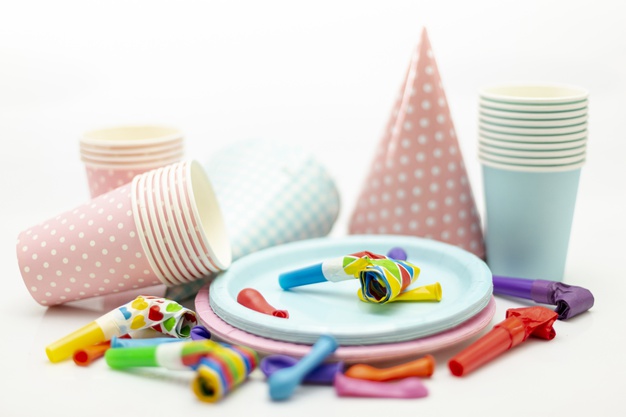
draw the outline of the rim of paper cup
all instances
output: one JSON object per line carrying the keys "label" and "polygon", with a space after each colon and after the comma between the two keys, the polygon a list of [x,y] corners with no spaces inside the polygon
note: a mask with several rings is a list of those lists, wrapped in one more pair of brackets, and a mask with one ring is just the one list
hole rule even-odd
{"label": "rim of paper cup", "polygon": [[577,125],[573,125],[565,127],[544,128],[538,127],[514,127],[500,126],[486,123],[480,120],[479,121],[479,127],[480,129],[490,133],[500,133],[527,136],[551,136],[575,133],[585,130],[587,130],[587,123],[585,122]]}
{"label": "rim of paper cup", "polygon": [[147,177],[150,172],[140,175],[139,190],[144,192],[140,194],[140,210],[146,226],[145,235],[152,249],[152,254],[164,278],[169,285],[177,285],[179,281],[173,279],[173,275],[165,261],[157,240],[155,231],[149,211],[147,197]]}
{"label": "rim of paper cup", "polygon": [[97,129],[85,132],[80,139],[81,143],[94,145],[122,147],[145,146],[172,142],[183,138],[183,133],[178,129],[173,127],[162,125],[124,125]]}
{"label": "rim of paper cup", "polygon": [[88,160],[99,163],[122,164],[148,164],[158,162],[164,160],[170,160],[176,158],[181,158],[184,156],[184,152],[181,148],[170,152],[159,154],[150,155],[116,156],[112,156],[94,155],[80,151],[82,161]]}
{"label": "rim of paper cup", "polygon": [[160,282],[167,286],[171,286],[172,285],[165,277],[154,257],[153,252],[147,237],[144,231],[147,230],[144,223],[144,219],[141,212],[140,193],[140,187],[143,187],[139,184],[142,179],[143,175],[136,175],[131,183],[132,195],[132,204],[133,212],[137,233],[144,253],[154,273]]}
{"label": "rim of paper cup", "polygon": [[[190,199],[192,212],[197,225],[199,222],[199,232],[212,260],[220,270],[225,270],[230,264],[232,260],[232,254],[229,237],[226,228],[223,216],[217,197],[214,192],[213,187],[207,175],[198,161],[188,161],[186,169],[187,185],[187,194]],[[209,208],[211,208],[212,213],[209,217]]]}
{"label": "rim of paper cup", "polygon": [[479,136],[493,140],[522,143],[549,143],[570,142],[585,139],[587,139],[588,131],[587,129],[572,133],[560,135],[519,135],[485,131],[479,125]]}
{"label": "rim of paper cup", "polygon": [[532,143],[525,142],[503,141],[491,139],[479,136],[478,144],[483,144],[488,146],[512,150],[534,150],[538,151],[545,150],[545,151],[552,150],[567,150],[583,146],[585,146],[587,142],[586,138],[574,141],[562,142],[530,142]]}
{"label": "rim of paper cup", "polygon": [[483,165],[499,169],[511,171],[524,172],[534,172],[538,173],[545,172],[560,172],[569,171],[581,168],[586,164],[586,160],[584,159],[578,163],[572,164],[559,165],[551,166],[530,166],[518,165],[502,164],[495,162],[487,160],[481,159],[480,162]]}
{"label": "rim of paper cup", "polygon": [[479,144],[479,151],[491,155],[508,157],[506,156],[514,157],[529,158],[543,158],[566,157],[577,155],[584,153],[586,149],[585,145],[579,147],[566,150],[528,150],[524,151],[520,150],[503,149],[482,144]]}
{"label": "rim of paper cup", "polygon": [[79,141],[79,148],[87,150],[94,153],[107,154],[115,154],[119,153],[124,154],[132,154],[152,152],[160,152],[167,149],[174,148],[182,148],[186,145],[184,139],[182,136],[178,139],[164,143],[150,144],[137,144],[133,146],[116,146],[87,143]]}
{"label": "rim of paper cup", "polygon": [[121,170],[150,170],[159,168],[168,165],[176,163],[181,161],[183,156],[182,157],[166,159],[152,163],[132,164],[124,164],[102,163],[97,161],[85,160],[85,158],[80,157],[84,164],[92,167],[104,169]]}
{"label": "rim of paper cup", "polygon": [[104,158],[123,157],[154,156],[158,157],[159,156],[177,151],[181,152],[184,151],[184,142],[179,142],[168,145],[143,148],[110,149],[97,148],[81,144],[79,147],[80,153],[89,156],[96,156]]}
{"label": "rim of paper cup", "polygon": [[537,112],[496,109],[480,104],[479,113],[493,117],[508,119],[537,120],[552,120],[569,119],[586,115],[588,114],[588,106],[573,110]]}
{"label": "rim of paper cup", "polygon": [[181,164],[178,164],[169,166],[169,180],[171,203],[173,208],[173,212],[176,218],[178,229],[186,245],[187,253],[198,269],[207,275],[214,271],[206,265],[212,265],[206,256],[202,248],[194,229],[195,225],[191,223],[183,211],[185,207],[180,196],[179,191],[180,184],[178,178],[178,172],[182,169]]}
{"label": "rim of paper cup", "polygon": [[585,115],[569,119],[550,119],[536,120],[518,119],[494,117],[481,114],[479,116],[479,121],[489,125],[494,125],[499,127],[522,128],[554,128],[574,126],[579,125],[588,121],[588,115]]}
{"label": "rim of paper cup", "polygon": [[193,250],[187,234],[186,229],[182,220],[179,206],[173,203],[179,197],[177,197],[175,184],[171,184],[171,173],[172,165],[163,168],[162,177],[162,186],[168,190],[167,194],[162,198],[165,205],[165,211],[168,221],[172,228],[172,233],[177,247],[182,256],[187,260],[186,264],[190,273],[198,279],[205,276],[211,272],[201,263]]}
{"label": "rim of paper cup", "polygon": [[576,86],[561,84],[501,84],[484,87],[479,92],[480,97],[486,100],[498,103],[513,104],[529,104],[548,105],[571,104],[578,103],[587,100],[590,92],[586,89]]}
{"label": "rim of paper cup", "polygon": [[522,112],[532,114],[537,114],[578,110],[588,107],[588,100],[586,100],[569,104],[548,104],[544,105],[534,104],[518,104],[502,103],[486,100],[482,98],[479,98],[479,106],[483,109],[490,109],[502,111],[509,111]]}
{"label": "rim of paper cup", "polygon": [[210,256],[210,252],[201,235],[198,231],[201,227],[195,222],[193,211],[191,208],[191,200],[187,194],[186,161],[178,165],[174,171],[175,177],[175,181],[178,186],[178,202],[180,209],[187,225],[187,232],[195,246],[194,249],[197,256],[202,262],[205,267],[212,273],[216,273],[220,271],[219,267],[215,263]]}
{"label": "rim of paper cup", "polygon": [[479,151],[478,153],[479,159],[484,160],[484,159],[503,164],[523,165],[530,166],[548,166],[561,165],[574,164],[586,159],[586,152],[570,157],[554,158],[526,158],[504,157],[487,154]]}
{"label": "rim of paper cup", "polygon": [[185,266],[177,247],[174,244],[167,226],[163,212],[159,208],[163,202],[158,193],[162,194],[160,178],[163,168],[151,171],[147,178],[147,183],[150,188],[147,192],[147,196],[148,206],[151,217],[153,216],[156,227],[156,236],[163,258],[172,274],[174,279],[178,280],[178,283],[182,284],[194,281],[196,278],[192,276],[188,276],[189,272]]}

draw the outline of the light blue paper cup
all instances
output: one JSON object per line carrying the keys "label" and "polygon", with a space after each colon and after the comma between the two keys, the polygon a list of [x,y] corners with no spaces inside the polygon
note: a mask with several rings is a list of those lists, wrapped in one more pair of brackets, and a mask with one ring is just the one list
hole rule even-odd
{"label": "light blue paper cup", "polygon": [[[231,244],[234,260],[265,248],[295,241],[323,237],[331,232],[340,211],[340,196],[335,183],[327,170],[311,153],[296,145],[264,140],[245,140],[220,149],[209,158],[204,164],[222,211]],[[183,285],[168,288],[166,297],[179,301],[195,296],[200,288],[215,277],[208,276],[202,279]]]}
{"label": "light blue paper cup", "polygon": [[578,164],[549,167],[500,166],[482,160],[482,169],[486,214],[485,218],[487,262],[494,275],[559,281],[563,280],[581,167],[582,163]]}

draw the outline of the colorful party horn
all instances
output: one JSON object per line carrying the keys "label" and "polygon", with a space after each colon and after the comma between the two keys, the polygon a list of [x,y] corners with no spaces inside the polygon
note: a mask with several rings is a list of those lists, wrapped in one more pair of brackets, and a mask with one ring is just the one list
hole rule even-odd
{"label": "colorful party horn", "polygon": [[[440,283],[436,281],[436,283],[414,288],[414,289],[404,291],[390,301],[392,302],[409,301],[441,301],[442,295],[442,291]],[[366,301],[362,297],[361,292],[359,292],[359,296],[362,301]]]}
{"label": "colorful party horn", "polygon": [[397,297],[413,282],[417,279],[420,269],[408,261],[394,260],[382,255],[372,253],[367,251],[363,251],[342,257],[330,259],[319,264],[284,273],[279,276],[279,285],[284,289],[326,281],[337,282],[355,278],[359,279],[361,287],[358,293],[360,299],[367,302],[378,303],[384,303],[392,301]]}
{"label": "colorful party horn", "polygon": [[181,338],[189,337],[190,329],[198,322],[194,312],[173,301],[167,299],[148,296],[139,296],[134,300],[107,313],[94,321],[51,344],[46,347],[46,354],[51,362],[59,362],[72,356],[77,350],[111,340],[112,336],[121,336],[133,331],[148,328],[153,328],[165,334]]}
{"label": "colorful party horn", "polygon": [[200,362],[196,370],[196,376],[192,383],[192,388],[197,398],[202,401],[207,402],[217,402],[232,390],[245,381],[251,372],[255,369],[258,362],[258,358],[256,352],[248,348],[241,346],[235,346],[223,345],[223,349],[218,350],[214,353],[201,358]]}
{"label": "colorful party horn", "polygon": [[383,382],[352,378],[339,373],[335,376],[334,385],[337,396],[344,397],[392,398],[399,398],[406,399],[427,397],[428,391],[420,379],[416,377],[411,377],[396,381],[390,382]]}
{"label": "colorful party horn", "polygon": [[462,376],[487,363],[501,354],[524,341],[531,335],[542,339],[551,340],[557,335],[552,327],[557,318],[557,313],[547,308],[539,306],[507,310],[505,320],[495,326],[491,331],[458,354],[449,361],[449,367],[453,375]]}
{"label": "colorful party horn", "polygon": [[188,369],[198,366],[202,358],[221,350],[223,346],[213,341],[206,340],[204,341],[197,341],[140,346],[134,347],[112,349],[105,354],[105,359],[110,368],[123,369],[138,367],[162,367],[167,369],[176,370]]}
{"label": "colorful party horn", "polygon": [[280,318],[289,318],[289,313],[285,310],[279,310],[270,305],[264,297],[259,291],[252,288],[244,288],[237,294],[237,302],[242,305],[248,308],[258,312]]}
{"label": "colorful party horn", "polygon": [[378,368],[364,364],[359,364],[353,365],[344,373],[348,377],[382,382],[410,377],[431,377],[435,368],[435,361],[433,355],[427,355],[422,358],[409,362],[388,368]]}
{"label": "colorful party horn", "polygon": [[335,338],[329,335],[322,335],[311,348],[311,350],[297,363],[290,367],[282,369],[272,374],[268,380],[270,396],[272,400],[287,400],[308,374],[319,365],[338,348],[338,344]]}
{"label": "colorful party horn", "polygon": [[556,306],[555,310],[558,314],[558,319],[563,320],[569,319],[590,309],[594,303],[594,298],[592,293],[588,290],[581,287],[568,285],[560,282],[545,280],[532,280],[520,278],[512,278],[493,275],[493,293],[532,300],[538,303],[554,305]]}

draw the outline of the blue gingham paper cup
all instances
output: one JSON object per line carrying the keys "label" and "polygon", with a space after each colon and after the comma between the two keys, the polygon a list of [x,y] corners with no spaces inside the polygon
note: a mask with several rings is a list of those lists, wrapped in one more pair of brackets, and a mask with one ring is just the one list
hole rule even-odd
{"label": "blue gingham paper cup", "polygon": [[[213,154],[204,165],[212,184],[223,214],[232,247],[233,260],[262,249],[290,242],[327,236],[331,231],[340,211],[340,197],[335,183],[323,165],[304,149],[294,145],[262,140],[247,140],[226,147]],[[182,300],[193,296],[213,275],[191,283],[168,288],[167,297],[176,300]]]}

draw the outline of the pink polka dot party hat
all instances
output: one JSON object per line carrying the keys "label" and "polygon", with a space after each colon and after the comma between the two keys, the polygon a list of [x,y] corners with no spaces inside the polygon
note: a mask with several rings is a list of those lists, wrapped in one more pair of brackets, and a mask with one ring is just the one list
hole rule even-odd
{"label": "pink polka dot party hat", "polygon": [[406,76],[386,127],[385,131],[349,222],[349,234],[392,234],[411,235],[434,239],[456,245],[484,259],[484,243],[480,220],[444,92],[439,73],[426,30],[423,28],[420,42],[412,56]]}

